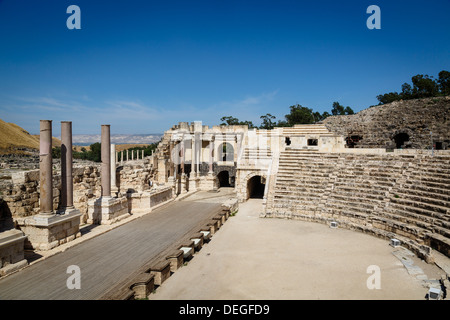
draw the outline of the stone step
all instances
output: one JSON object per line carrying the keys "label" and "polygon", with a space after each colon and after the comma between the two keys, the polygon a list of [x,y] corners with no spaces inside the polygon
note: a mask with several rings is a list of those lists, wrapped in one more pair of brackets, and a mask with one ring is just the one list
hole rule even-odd
{"label": "stone step", "polygon": [[327,200],[326,206],[329,207],[341,207],[355,209],[361,209],[374,211],[374,204],[370,204],[359,201],[356,198],[354,201],[350,201],[345,199],[341,199],[330,196]]}
{"label": "stone step", "polygon": [[339,177],[339,175],[336,179],[336,182],[345,184],[360,183],[369,184],[375,187],[387,188],[392,187],[395,183],[395,181],[388,181],[380,179],[376,179],[378,180],[364,178],[352,179],[350,177],[344,178],[346,177]]}
{"label": "stone step", "polygon": [[384,196],[385,196],[389,189],[390,188],[382,188],[382,190],[380,190],[380,186],[372,187],[369,184],[365,183],[358,184],[354,183],[352,184],[338,183],[340,184],[336,183],[334,185],[333,192],[346,192],[353,193],[358,192],[366,194],[369,193],[373,195]]}
{"label": "stone step", "polygon": [[448,193],[450,189],[450,185],[448,184],[438,182],[434,181],[424,180],[417,179],[417,177],[408,177],[406,181],[406,183],[417,185],[422,185],[438,189],[447,190]]}
{"label": "stone step", "polygon": [[358,199],[371,201],[375,201],[379,202],[384,200],[386,195],[382,194],[382,195],[378,194],[378,195],[371,192],[373,190],[367,190],[367,189],[364,191],[360,189],[353,189],[349,191],[334,188],[330,196],[330,197],[334,198],[347,199],[352,199],[354,198]]}
{"label": "stone step", "polygon": [[438,177],[433,176],[420,173],[413,173],[415,174],[411,174],[408,178],[408,180],[410,179],[423,182],[428,182],[437,183],[450,186],[450,179],[446,179]]}
{"label": "stone step", "polygon": [[[443,207],[450,208],[450,201],[442,199],[436,198],[430,198],[428,194],[428,196],[424,196],[416,195],[409,193],[400,192],[396,191],[398,192],[393,192],[394,194],[394,198],[397,198],[395,196],[396,194],[399,198],[406,199],[417,202],[421,202],[437,206]],[[450,198],[450,196],[447,196],[447,198]]]}
{"label": "stone step", "polygon": [[402,185],[402,189],[407,189],[408,193],[420,195],[429,195],[438,198],[446,199],[450,201],[450,188],[448,189],[444,189],[426,186],[425,186],[418,184],[413,184],[408,182]]}
{"label": "stone step", "polygon": [[443,207],[424,203],[410,200],[392,197],[390,200],[391,204],[398,204],[409,207],[410,210],[418,211],[422,211],[430,213],[429,215],[432,216],[444,215],[447,213],[448,209],[447,207]]}
{"label": "stone step", "polygon": [[430,218],[428,218],[424,220],[424,216],[412,213],[408,211],[400,210],[399,209],[393,210],[389,209],[384,211],[382,214],[390,219],[399,221],[405,223],[413,223],[418,226],[424,229],[428,230],[432,230],[432,224],[434,219]]}

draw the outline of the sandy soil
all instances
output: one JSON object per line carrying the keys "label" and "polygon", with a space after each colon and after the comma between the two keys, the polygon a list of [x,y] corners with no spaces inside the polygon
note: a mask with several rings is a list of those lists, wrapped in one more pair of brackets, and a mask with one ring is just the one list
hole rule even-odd
{"label": "sandy soil", "polygon": [[[343,299],[356,300],[381,299],[385,300],[402,299],[408,300],[413,299],[423,300],[428,292],[424,282],[408,272],[399,259],[391,253],[396,249],[388,245],[388,241],[357,232],[343,229],[334,229],[322,224],[291,220],[258,218],[262,207],[261,200],[251,199],[240,205],[239,212],[228,220],[225,224],[189,263],[176,272],[149,296],[150,300],[165,299],[214,300],[219,299],[282,300],[321,299]],[[439,279],[443,271],[434,265],[429,265],[414,256],[414,263],[431,279]],[[369,289],[366,282],[373,274],[366,271],[371,264],[380,267],[380,289]]]}

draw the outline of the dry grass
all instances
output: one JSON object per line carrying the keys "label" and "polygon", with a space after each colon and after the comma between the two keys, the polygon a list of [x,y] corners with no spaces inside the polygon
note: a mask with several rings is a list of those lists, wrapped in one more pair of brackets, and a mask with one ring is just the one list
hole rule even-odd
{"label": "dry grass", "polygon": [[[0,119],[0,154],[19,154],[28,153],[21,150],[17,150],[21,148],[26,148],[38,150],[40,144],[39,139],[39,135],[31,135],[25,130],[19,126],[13,123],[7,123]],[[52,142],[53,146],[61,146],[61,141],[53,136]]]}
{"label": "dry grass", "polygon": [[138,147],[143,148],[147,147],[151,144],[120,144],[116,145],[116,151],[120,151],[125,150],[132,148]]}
{"label": "dry grass", "polygon": [[0,149],[9,150],[13,151],[17,148],[24,148],[39,149],[39,139],[34,136],[29,134],[27,131],[15,124],[11,123],[7,123],[0,119]]}

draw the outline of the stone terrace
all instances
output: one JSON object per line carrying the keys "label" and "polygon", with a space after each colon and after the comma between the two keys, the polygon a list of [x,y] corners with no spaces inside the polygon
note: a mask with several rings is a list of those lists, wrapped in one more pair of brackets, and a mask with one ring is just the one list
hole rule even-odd
{"label": "stone terrace", "polygon": [[315,151],[288,149],[280,154],[278,171],[274,183],[270,185],[265,212],[265,217],[279,217],[329,223],[336,220],[339,226],[372,234],[387,239],[396,238],[427,261],[432,261],[431,247],[450,257],[450,155],[404,154],[370,154],[322,153]]}

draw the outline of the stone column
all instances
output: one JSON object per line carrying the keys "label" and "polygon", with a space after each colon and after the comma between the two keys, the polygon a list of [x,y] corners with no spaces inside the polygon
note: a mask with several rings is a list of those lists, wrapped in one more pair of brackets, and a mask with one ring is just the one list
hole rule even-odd
{"label": "stone column", "polygon": [[144,158],[144,150],[142,150],[142,161]]}
{"label": "stone column", "polygon": [[124,155],[123,149],[121,152],[121,165],[123,165]]}
{"label": "stone column", "polygon": [[111,144],[111,148],[110,146],[111,152],[111,161],[110,165],[111,177],[111,189],[114,193],[115,192],[117,191],[116,182],[116,151],[115,144]]}
{"label": "stone column", "polygon": [[101,167],[101,191],[102,189],[101,197],[111,197],[111,165],[110,161],[111,157],[110,134],[110,125],[101,125],[101,158],[102,162]]}
{"label": "stone column", "polygon": [[202,142],[201,137],[199,134],[199,139],[196,139],[198,148],[196,148],[198,158],[197,163],[197,175],[200,176],[200,165],[202,161]]}
{"label": "stone column", "polygon": [[183,138],[180,143],[181,145],[180,149],[181,153],[181,173],[182,175],[185,174],[185,143],[184,138]]}
{"label": "stone column", "polygon": [[127,148],[126,153],[126,161],[130,160],[129,159],[129,151]]}
{"label": "stone column", "polygon": [[169,169],[169,177],[173,177],[174,175],[174,169],[173,152],[174,143],[175,142],[171,141],[169,143],[169,163],[168,161]]}
{"label": "stone column", "polygon": [[61,149],[61,207],[64,211],[67,208],[73,208],[73,187],[72,164],[72,121],[61,121],[61,140],[62,142]]}
{"label": "stone column", "polygon": [[194,177],[196,173],[196,149],[195,138],[195,134],[193,134],[191,142],[191,173]]}
{"label": "stone column", "polygon": [[211,138],[209,146],[209,174],[212,174],[213,172],[213,158],[214,146],[214,142],[213,138]]}
{"label": "stone column", "polygon": [[40,215],[49,216],[53,214],[53,197],[52,164],[52,120],[41,120],[40,123]]}

